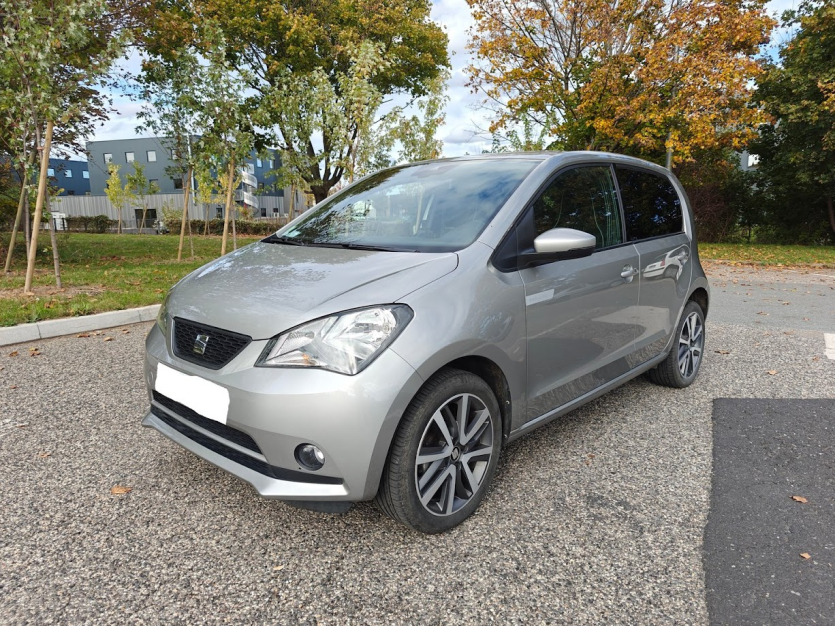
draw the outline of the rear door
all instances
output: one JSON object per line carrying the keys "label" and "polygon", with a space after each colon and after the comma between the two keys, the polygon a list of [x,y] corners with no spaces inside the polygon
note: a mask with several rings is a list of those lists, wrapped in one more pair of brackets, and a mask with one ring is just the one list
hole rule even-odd
{"label": "rear door", "polygon": [[639,259],[635,246],[625,242],[613,171],[610,166],[589,165],[561,171],[526,211],[517,229],[520,251],[532,250],[535,237],[552,228],[572,228],[596,235],[596,249],[590,257],[553,262],[520,270],[526,296],[528,421],[533,419],[586,393],[628,371],[627,358],[632,349],[637,329],[634,316],[639,299],[637,274]]}
{"label": "rear door", "polygon": [[690,236],[685,233],[683,215],[684,205],[671,181],[666,175],[646,169],[617,165],[616,172],[623,205],[627,240],[633,243],[640,257],[640,293],[637,318],[638,332],[636,339],[633,366],[646,361],[661,353],[667,345],[676,325],[688,291],[692,273]]}

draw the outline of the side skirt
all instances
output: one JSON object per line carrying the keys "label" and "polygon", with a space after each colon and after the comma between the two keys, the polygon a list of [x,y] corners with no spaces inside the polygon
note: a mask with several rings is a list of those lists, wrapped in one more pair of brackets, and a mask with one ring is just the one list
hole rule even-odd
{"label": "side skirt", "polygon": [[529,421],[510,433],[506,443],[508,443],[549,422],[568,413],[637,377],[663,361],[668,356],[668,351],[665,352],[605,384],[563,405]]}

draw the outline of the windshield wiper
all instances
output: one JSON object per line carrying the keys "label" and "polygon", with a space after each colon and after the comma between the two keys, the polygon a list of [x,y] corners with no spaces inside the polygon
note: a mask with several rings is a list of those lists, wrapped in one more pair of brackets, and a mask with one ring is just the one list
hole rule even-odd
{"label": "windshield wiper", "polygon": [[309,243],[299,239],[281,236],[274,234],[272,234],[266,238],[261,241],[267,243],[275,243],[292,245],[301,246],[305,246],[309,245]]}
{"label": "windshield wiper", "polygon": [[339,248],[357,250],[379,251],[392,252],[418,252],[417,250],[382,246],[361,244],[350,242],[313,242],[308,245],[320,247]]}

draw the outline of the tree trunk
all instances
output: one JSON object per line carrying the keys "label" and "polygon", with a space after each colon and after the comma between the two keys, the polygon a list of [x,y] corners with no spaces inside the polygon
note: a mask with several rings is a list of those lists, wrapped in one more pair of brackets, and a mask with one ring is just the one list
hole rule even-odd
{"label": "tree trunk", "polygon": [[117,210],[118,214],[117,233],[118,234],[122,234],[122,208],[120,205]]}
{"label": "tree trunk", "polygon": [[191,221],[189,218],[188,223],[189,240],[190,246],[190,252],[191,254],[190,259],[194,260],[194,247],[192,231]]}
{"label": "tree trunk", "polygon": [[24,236],[26,256],[28,262],[31,238],[31,215],[29,205],[29,194],[27,193],[24,199]]}
{"label": "tree trunk", "polygon": [[[4,270],[5,274],[10,272],[13,249],[16,243],[16,237],[19,231],[21,221],[24,217],[25,210],[28,204],[28,185],[27,170],[34,162],[35,151],[31,150],[27,158],[27,166],[24,170],[24,174],[21,177],[21,190],[18,207],[7,254]],[[28,259],[28,244],[26,250],[26,255]]]}
{"label": "tree trunk", "polygon": [[56,229],[57,221],[52,215],[50,202],[47,196],[46,201],[47,210],[50,214],[49,228],[50,234],[50,238],[52,249],[53,262],[57,288],[62,289],[62,283],[60,269],[60,262],[58,249]]}
{"label": "tree trunk", "polygon": [[47,172],[54,125],[52,120],[47,121],[46,134],[42,151],[39,178],[38,190],[30,244],[25,282],[24,287],[24,294],[31,295],[32,282],[34,273],[35,259],[37,248],[37,240],[44,201],[46,194]]}
{"label": "tree trunk", "polygon": [[204,220],[205,218],[204,227],[204,231],[203,235],[208,237],[209,231],[209,207],[208,203],[204,203]]}
{"label": "tree trunk", "polygon": [[142,232],[143,228],[144,230],[147,211],[147,203],[143,197],[143,209],[140,227],[139,230],[139,235],[143,234]]}
{"label": "tree trunk", "polygon": [[833,196],[831,195],[827,197],[827,203],[828,211],[830,226],[835,234],[835,207],[833,204]]}
{"label": "tree trunk", "polygon": [[182,260],[182,253],[184,242],[186,224],[188,213],[188,206],[190,190],[190,184],[192,172],[192,169],[190,165],[188,172],[188,176],[184,185],[184,203],[181,224],[178,251],[178,256],[177,258],[178,262]]}
{"label": "tree trunk", "polygon": [[235,207],[235,211],[232,217],[232,228],[233,246],[233,250],[237,250],[237,246],[236,225],[236,219],[237,207]]}
{"label": "tree trunk", "polygon": [[222,240],[221,256],[225,255],[227,246],[231,208],[233,201],[234,166],[234,159],[230,161],[227,174],[228,176],[227,184],[226,203],[224,213],[224,224]]}
{"label": "tree trunk", "polygon": [[290,200],[288,212],[288,220],[291,221],[295,218],[294,214],[295,186],[291,185],[290,190]]}

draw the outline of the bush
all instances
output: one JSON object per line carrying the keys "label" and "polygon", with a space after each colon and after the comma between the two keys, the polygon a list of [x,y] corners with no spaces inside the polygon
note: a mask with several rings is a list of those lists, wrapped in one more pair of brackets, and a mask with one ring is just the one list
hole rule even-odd
{"label": "bush", "polygon": [[[236,220],[235,224],[237,234],[247,236],[266,236],[276,231],[279,225],[276,221]],[[224,226],[224,220],[215,218],[209,221],[209,234],[216,235],[222,235]],[[205,231],[205,222],[202,220],[191,220],[191,229],[193,234],[203,234]],[[179,224],[170,229],[173,234],[179,234]],[[232,230],[231,221],[230,224],[229,232],[231,235]]]}
{"label": "bush", "polygon": [[107,215],[98,215],[96,216],[68,216],[66,219],[66,227],[68,231],[82,232],[105,233],[117,224],[117,220],[111,220]]}

